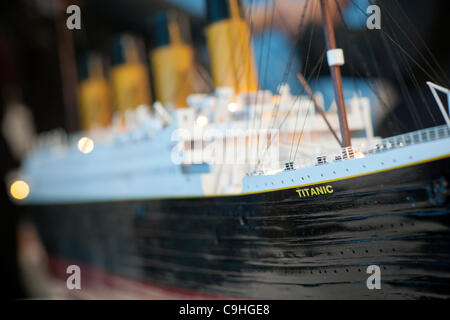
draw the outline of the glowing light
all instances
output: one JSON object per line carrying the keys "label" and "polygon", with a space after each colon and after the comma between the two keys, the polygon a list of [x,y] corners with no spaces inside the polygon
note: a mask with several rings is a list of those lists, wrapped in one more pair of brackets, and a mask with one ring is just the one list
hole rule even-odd
{"label": "glowing light", "polygon": [[204,115],[200,115],[197,119],[196,121],[198,126],[203,127],[204,127],[209,123],[209,119],[205,116]]}
{"label": "glowing light", "polygon": [[93,151],[94,147],[94,143],[93,140],[87,137],[82,137],[78,142],[78,147],[79,151],[85,154],[87,154]]}
{"label": "glowing light", "polygon": [[238,112],[239,107],[237,103],[232,102],[232,104],[231,102],[228,106],[228,110],[232,113],[236,112],[237,110]]}
{"label": "glowing light", "polygon": [[18,200],[22,200],[26,198],[29,194],[30,189],[28,185],[25,181],[21,180],[18,180],[11,184],[10,189],[10,193],[13,198]]}
{"label": "glowing light", "polygon": [[365,158],[365,157],[364,153],[360,152],[355,152],[355,158],[358,159]]}

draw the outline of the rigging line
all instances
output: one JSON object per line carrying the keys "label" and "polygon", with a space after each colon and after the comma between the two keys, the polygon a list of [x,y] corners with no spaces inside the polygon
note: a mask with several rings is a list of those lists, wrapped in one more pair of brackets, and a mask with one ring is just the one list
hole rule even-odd
{"label": "rigging line", "polygon": [[[246,121],[247,125],[247,131],[249,130],[251,122],[253,123],[253,127],[255,127],[255,123],[256,121],[255,117],[257,105],[258,95],[258,93],[256,93],[249,101],[249,105],[254,104],[252,109],[253,111],[251,120],[248,116],[248,120]],[[252,0],[249,6],[247,16],[248,16],[250,21],[249,34],[248,41],[250,46],[252,46],[252,36],[254,33],[253,17],[252,13],[254,4]],[[247,167],[246,172],[249,173],[251,172],[251,164],[248,164]],[[250,85],[251,79],[252,78],[248,77],[248,88],[250,88]],[[259,90],[259,81],[257,78],[257,86],[258,92]],[[247,67],[247,71],[249,70],[251,66],[249,62]],[[247,147],[246,149],[246,153],[249,151]],[[263,46],[263,43],[261,43],[261,46]],[[253,59],[251,63],[254,63]],[[241,68],[241,70],[243,69],[245,68]],[[248,156],[248,154],[245,155]],[[245,158],[248,159],[248,157]]]}
{"label": "rigging line", "polygon": [[[249,50],[251,50],[251,56],[252,54],[251,60],[244,67],[239,70],[240,73],[238,77],[241,77],[243,72],[248,74],[251,70],[252,64],[254,64],[253,57],[253,52],[252,37],[254,33],[253,16],[253,7],[254,3],[253,0],[250,0],[250,2],[247,9],[247,16],[242,18],[250,20],[249,21],[249,28],[248,37],[247,41],[249,46]],[[251,78],[252,77],[248,76],[247,83],[247,88],[250,88],[251,82]],[[247,132],[250,126],[250,119],[247,119],[246,123],[247,125]],[[246,157],[244,158],[248,159],[247,149],[246,147]],[[250,166],[248,166],[247,173],[250,171]],[[243,41],[242,46],[244,46],[245,40],[244,38]],[[256,86],[259,86],[258,82]]]}
{"label": "rigging line", "polygon": [[[307,113],[305,117],[301,133],[299,139],[297,143],[296,149],[293,160],[291,161],[295,161],[296,156],[298,152],[302,137],[303,137],[305,125],[309,114],[311,104],[310,106],[309,104],[307,111]],[[316,78],[316,82],[317,84],[318,79],[320,75],[320,72],[322,68],[325,55],[323,55],[317,74]],[[336,135],[334,131],[332,131],[332,135],[333,134],[340,144],[342,147],[342,142],[340,142]],[[313,99],[310,98],[310,103],[314,103]],[[328,124],[328,122],[325,117],[324,119]]]}
{"label": "rigging line", "polygon": [[214,89],[214,85],[212,80],[204,69],[199,60],[200,59],[195,59],[194,62],[194,70],[199,77],[197,78],[201,79],[204,84],[208,87],[207,91],[211,93]]}
{"label": "rigging line", "polygon": [[[311,30],[307,53],[303,70],[306,72],[306,66],[307,66],[309,61],[312,44],[312,40],[314,32],[315,29],[313,27]],[[289,161],[291,160],[291,157],[294,145],[296,128],[297,128],[297,123],[300,110],[300,107],[297,112],[296,123],[295,121],[294,132],[294,139],[292,145],[291,143],[291,148],[290,152]],[[302,92],[309,89],[302,84],[303,89]]]}
{"label": "rigging line", "polygon": [[[357,96],[358,106],[361,107],[361,103],[360,98],[362,97],[360,89],[359,91],[357,85],[357,80],[355,76],[355,74],[352,69],[350,72],[352,77],[353,87],[353,94]],[[344,26],[348,31],[350,31],[350,29],[344,18],[341,6],[338,0],[335,0],[335,4],[336,4],[341,21]],[[351,33],[349,32],[349,36],[344,39],[346,44],[346,47],[351,47],[353,43],[353,39],[351,39]],[[355,45],[355,51],[358,51],[359,48]],[[350,64],[352,64],[352,61],[350,61]],[[342,143],[341,146],[342,148]]]}
{"label": "rigging line", "polygon": [[[355,49],[351,50],[356,54],[362,65],[365,70],[366,76],[361,75],[356,69],[354,65],[352,60],[350,58],[347,62],[350,67],[351,73],[356,74],[359,78],[363,79],[375,95],[383,108],[388,112],[391,130],[395,131],[391,117],[393,118],[404,131],[406,127],[403,123],[395,114],[391,112],[389,107],[379,94],[372,83],[367,77],[371,78],[375,76],[377,78],[382,78],[381,75],[380,67],[375,55],[375,51],[371,43],[367,37],[363,37],[371,55],[375,69],[376,74],[374,76],[370,71],[370,69],[360,51],[353,41],[350,40],[346,42],[350,47]],[[347,24],[343,16],[341,7],[337,0],[335,0],[337,5],[341,20],[345,28],[349,31],[351,31]],[[391,101],[393,100],[391,94],[389,93]],[[364,11],[362,15],[365,15]]]}
{"label": "rigging line", "polygon": [[[308,83],[317,71],[316,83],[320,74],[320,70],[322,66],[326,54],[326,50],[324,50],[324,51],[321,56],[321,57],[317,62],[307,80]],[[286,120],[292,111],[296,103],[304,92],[305,88],[303,88],[301,93],[297,96],[291,104],[288,112],[287,112],[277,128],[278,130],[279,131]],[[265,156],[267,152],[271,145],[272,141],[270,138],[269,141],[265,151],[264,152],[263,157]],[[261,161],[261,157],[258,161],[257,166],[259,166]]]}
{"label": "rigging line", "polygon": [[[253,45],[252,40],[252,36],[254,33],[253,18],[252,14],[253,6],[253,0],[250,0],[249,8],[247,10],[247,16],[249,20],[249,22],[248,43],[251,56],[251,61],[247,63],[245,68],[241,68],[246,70],[243,71],[248,75],[251,71],[252,65],[255,71],[256,70],[254,58]],[[251,85],[252,79],[251,81],[251,76],[248,76],[247,79],[247,86],[248,92]],[[257,77],[256,73],[255,76]],[[240,74],[239,77],[241,76]]]}
{"label": "rigging line", "polygon": [[[424,100],[423,95],[421,92],[421,89],[419,85],[416,77],[413,72],[411,67],[407,60],[403,57],[402,56],[402,61],[405,67],[405,69],[412,82],[414,89],[419,93],[419,97],[420,95],[423,101]],[[418,112],[415,102],[414,103],[414,112],[416,116],[419,120],[419,123],[422,129],[424,126],[422,119],[422,118]],[[432,116],[432,114],[430,108],[426,100],[422,102],[424,102],[427,109],[431,116]],[[413,99],[412,95],[410,99]]]}
{"label": "rigging line", "polygon": [[[253,27],[253,21],[251,13],[252,5],[251,3],[248,9],[247,8],[247,12],[246,16],[248,17],[249,23],[249,30],[247,39],[244,38],[246,37],[239,37],[240,42],[241,46],[241,54],[244,50],[244,46],[248,41],[249,47],[249,48],[253,47],[251,45],[251,37],[253,33],[252,29]],[[251,63],[245,63],[243,67],[239,65],[237,70],[236,71],[236,78],[239,79],[244,74],[248,74],[248,73],[250,69]],[[249,88],[250,87],[251,79],[252,78],[248,77],[247,88]],[[246,19],[245,17],[242,19]]]}
{"label": "rigging line", "polygon": [[[326,54],[326,49],[316,63],[309,77],[307,78],[307,82],[310,82],[310,80],[314,75],[317,71],[316,83],[317,81],[317,80],[320,75],[320,73],[324,59]],[[305,88],[303,88],[301,93],[294,101],[291,105],[289,111],[284,117],[280,123],[277,129],[279,130],[286,120],[293,108],[295,104],[296,100],[298,100],[301,95],[305,92]]]}
{"label": "rigging line", "polygon": [[[259,82],[259,78],[258,76],[257,87],[257,91],[255,96],[253,117],[252,122],[252,128],[256,128],[256,122],[257,120],[255,116],[258,109],[259,95],[259,93],[261,90]],[[263,37],[259,47],[260,54],[258,63],[257,68],[259,69],[261,65],[262,66],[264,50],[264,45],[266,41],[267,40]],[[268,0],[265,0],[264,7],[264,18],[263,25],[262,29],[265,29],[267,22],[268,4]],[[260,107],[262,113],[262,106],[261,108]]]}
{"label": "rigging line", "polygon": [[310,56],[312,45],[312,41],[314,34],[315,29],[313,28],[311,28],[310,38],[309,40],[307,54],[305,61],[304,68],[303,67],[303,71],[306,75],[307,67],[309,62]]}
{"label": "rigging line", "polygon": [[[350,74],[351,73],[352,80],[353,86],[353,94],[357,96],[358,106],[361,107],[361,100],[362,94],[360,90],[358,90],[357,81],[357,77],[355,77],[355,74],[351,68]],[[342,9],[338,0],[335,0],[335,1],[341,21],[345,28],[349,31],[350,31],[350,28],[349,28],[347,23],[344,18],[342,11]],[[349,32],[349,37],[345,38],[346,47],[353,47],[353,41],[351,33]],[[359,48],[355,45],[354,44],[355,50],[359,52]],[[350,61],[351,66],[352,65],[352,61]],[[365,63],[365,61],[362,62]]]}
{"label": "rigging line", "polygon": [[[271,18],[269,36],[267,49],[267,53],[265,69],[263,79],[263,85],[265,89],[267,82],[267,78],[268,68],[270,57],[270,51],[273,28],[274,14],[276,10],[276,3],[277,2],[273,1],[272,13]],[[261,104],[261,116],[259,120],[259,130],[261,130],[262,122],[262,117],[264,105],[265,95],[264,91],[262,91],[262,98],[263,100]],[[257,141],[257,153],[259,150],[259,138]]]}
{"label": "rigging line", "polygon": [[[371,78],[374,77],[378,78],[382,78],[380,66],[373,47],[372,44],[367,37],[363,37],[371,55],[373,63],[375,67],[375,75],[372,75],[366,61],[362,55],[360,51],[353,41],[349,41],[350,47],[355,48],[354,51],[361,62],[365,72],[366,76],[361,75],[354,66],[352,60],[348,60],[348,63],[351,69],[352,73],[356,73],[359,78],[363,79],[370,88],[377,98],[381,105],[389,114],[388,118],[389,118],[391,129],[395,131],[397,128],[394,129],[393,123],[391,118],[393,118],[402,129],[402,130],[406,130],[406,127],[402,121],[392,112],[390,112],[390,108],[391,109],[379,94],[375,88],[373,83],[367,77]],[[342,12],[340,5],[338,5],[339,12],[342,21],[346,29],[350,32],[350,29],[346,23],[343,17]],[[392,96],[389,91],[389,97],[393,101]],[[360,8],[359,9],[365,16],[365,12]]]}
{"label": "rigging line", "polygon": [[[235,56],[235,51],[233,50],[230,54],[226,55],[228,56],[226,60],[225,65],[228,67],[225,69],[230,69],[233,71],[233,75],[236,76],[237,75],[237,71],[236,66],[234,62]],[[233,33],[231,36],[230,32],[225,34],[229,41],[227,42],[234,44],[233,37],[234,36],[236,36],[236,32],[235,28],[231,28],[233,29]],[[243,36],[241,40],[240,38],[242,37],[238,37],[239,41],[239,44],[241,48],[242,49],[245,43],[245,40]],[[222,83],[225,78],[227,74],[228,73],[223,73],[225,74],[220,75],[220,79],[219,83]],[[234,85],[233,89],[237,86],[236,82],[232,84]],[[251,39],[251,29],[250,32],[249,38]],[[250,5],[249,10],[253,9]],[[227,41],[222,41],[223,44]]]}
{"label": "rigging line", "polygon": [[394,54],[393,49],[388,43],[387,38],[388,34],[382,30],[381,37],[382,43],[384,47],[388,54],[390,61],[393,61],[392,69],[396,78],[398,82],[399,88],[405,100],[407,108],[409,109],[413,122],[416,127],[420,127],[419,123],[420,121],[417,117],[416,113],[414,111],[414,103],[408,90],[405,79],[401,73],[397,60]]}
{"label": "rigging line", "polygon": [[[293,142],[292,140],[289,156],[289,163],[291,160],[291,158],[294,144],[296,135],[297,125],[300,112],[301,109],[300,104],[297,109],[297,114],[295,123],[294,128]],[[309,113],[309,109],[308,107],[308,111]]]}
{"label": "rigging line", "polygon": [[[227,67],[226,69],[231,69],[234,71],[235,71],[233,59],[233,54],[231,53],[229,54],[227,54],[227,58],[224,62]],[[219,76],[220,81],[218,81],[218,83],[222,83],[226,77],[227,75],[227,73],[225,73]],[[224,34],[224,37],[228,38],[229,41],[227,42],[231,43],[232,42],[231,35],[227,33],[228,34]],[[236,85],[236,83],[233,83],[233,90]],[[226,41],[222,41],[222,43],[226,43]],[[212,70],[212,65],[210,68],[210,70]],[[210,66],[211,64],[211,62],[210,60]]]}
{"label": "rigging line", "polygon": [[325,123],[335,139],[342,148],[342,142],[339,138],[337,134],[326,116],[326,114],[322,107],[319,105],[311,89],[306,81],[304,77],[301,73],[297,74],[298,79],[302,84],[305,88],[310,99],[313,103],[315,110],[323,119]]}
{"label": "rigging line", "polygon": [[[300,44],[300,34],[305,20],[305,16],[309,8],[310,0],[306,0],[306,1],[302,9],[303,11],[298,24],[297,35],[295,43],[291,50],[289,59],[284,72],[282,83],[287,82],[289,75],[291,71],[293,62],[295,57],[295,53],[297,49]],[[278,118],[278,115],[280,104],[278,100],[275,105],[271,114],[271,119],[272,123],[270,126],[272,129],[275,125],[275,123]],[[281,12],[278,13],[281,15]]]}
{"label": "rigging line", "polygon": [[[400,44],[397,43],[382,29],[379,30],[392,42],[406,55],[409,59],[429,77],[433,80],[435,78],[429,74],[420,64],[403,49]],[[355,3],[355,0],[351,0],[354,5],[365,15],[368,17],[364,11]]]}
{"label": "rigging line", "polygon": [[[403,130],[406,130],[406,126],[404,124],[394,113],[390,112],[390,108],[381,96],[374,86],[374,85],[370,79],[363,75],[357,70],[352,61],[353,60],[348,60],[348,64],[352,72],[352,73],[356,74],[359,78],[366,82],[366,84],[371,90],[375,95],[383,108],[388,112],[389,112],[389,117],[392,117]],[[356,51],[359,56],[361,57],[364,62],[363,65],[367,71],[365,72],[370,76],[368,77],[372,77],[367,65],[361,55],[360,52]]]}
{"label": "rigging line", "polygon": [[[266,40],[263,36],[263,40],[261,43],[260,50],[260,54],[259,59],[258,68],[262,66],[263,59],[264,53],[264,49]],[[261,29],[265,29],[267,24],[268,8],[269,4],[268,3],[269,0],[265,0],[264,9],[264,17],[263,28]],[[259,80],[258,82],[258,92],[262,89],[260,87],[259,84]],[[258,99],[257,99],[256,100],[256,104],[258,101]],[[257,92],[257,98],[258,98],[258,94]]]}
{"label": "rigging line", "polygon": [[[305,5],[304,3],[302,14],[299,21],[297,34],[296,41],[290,52],[290,55],[286,67],[283,77],[282,83],[287,82],[295,55],[296,50],[300,42],[300,33],[303,27],[307,10],[308,10],[310,1],[306,0]],[[275,123],[278,118],[278,114],[280,105],[280,99],[275,104],[270,115],[270,119],[271,123],[268,128],[275,128]],[[277,13],[281,15],[280,11]]]}
{"label": "rigging line", "polygon": [[[198,87],[196,79],[201,79],[208,88],[208,92],[215,87],[212,84],[212,79],[208,77],[208,75],[200,71],[205,71],[202,69],[200,69],[200,61],[196,57],[194,48],[192,46],[192,53],[193,55],[191,68],[185,73],[182,79],[176,83],[176,88],[174,91],[175,100],[178,100],[178,96],[186,82],[190,80],[195,85],[191,87],[193,88]],[[172,102],[175,103],[175,101]],[[187,103],[187,101],[184,102]]]}
{"label": "rigging line", "polygon": [[296,157],[299,149],[299,146],[303,136],[306,123],[306,121],[308,117],[310,110],[310,105],[307,110],[307,112],[303,123],[302,128],[300,135],[293,158],[289,158],[289,162],[295,162]]}
{"label": "rigging line", "polygon": [[427,44],[424,39],[423,39],[415,28],[410,19],[406,14],[399,4],[397,0],[395,0],[402,13],[410,23],[411,26],[414,33],[415,32],[417,36],[417,37],[422,43],[433,61],[441,72],[443,77],[444,77],[448,84],[450,83],[450,79],[448,78],[447,74]]}
{"label": "rigging line", "polygon": [[[374,87],[371,81],[368,79],[364,77],[349,63],[354,73],[359,77],[365,81],[367,85],[371,88],[373,92],[377,97],[382,106],[389,110],[389,106],[387,104],[383,99],[377,92]],[[403,128],[401,129],[406,130],[406,128],[402,121],[395,116],[392,112],[390,116],[394,117],[398,122],[398,124]]]}
{"label": "rigging line", "polygon": [[[419,55],[423,60],[426,64],[429,69],[430,67],[431,72],[434,73],[434,80],[432,76],[431,79],[433,79],[433,81],[442,81],[443,79],[439,74],[430,64],[419,49],[417,47],[412,40],[408,37],[406,33],[403,29],[389,13],[389,10],[384,10],[388,12],[388,15],[391,19],[396,25],[398,29],[402,32],[405,38],[409,41],[411,46],[416,50]],[[395,38],[398,43],[398,37],[394,34]]]}
{"label": "rigging line", "polygon": [[[247,10],[247,16],[249,20],[249,33],[248,42],[250,47],[253,48],[252,41],[252,36],[254,35],[253,12],[254,3],[253,0],[250,0],[250,3]],[[252,118],[248,117],[246,122],[247,126],[247,132],[248,132],[252,122],[254,127],[255,122],[254,115],[255,111],[254,113],[253,111]],[[255,94],[255,100],[250,99],[249,101],[249,105],[255,104],[251,110],[256,111],[257,100]],[[247,65],[247,72],[249,72],[252,63],[255,63],[254,58],[255,57],[252,57],[252,61]],[[247,167],[246,171],[248,174],[251,170],[251,164],[248,164]],[[248,77],[247,87],[250,88],[251,81],[251,77]],[[248,159],[248,153],[248,148],[246,148],[246,159]],[[257,88],[259,91],[259,81],[257,78]],[[252,54],[253,56],[253,51]],[[245,68],[240,68],[243,69]]]}
{"label": "rigging line", "polygon": [[266,64],[264,73],[263,80],[264,87],[266,86],[269,60],[270,60],[270,52],[271,44],[273,29],[274,15],[276,10],[276,3],[277,2],[273,1],[272,13],[271,17],[270,28],[268,43],[267,50]]}
{"label": "rigging line", "polygon": [[[247,77],[247,90],[248,92],[251,84],[251,78],[249,75],[252,66],[254,62],[253,59],[253,54],[252,37],[254,33],[253,18],[253,7],[254,3],[253,0],[250,0],[247,10],[247,14],[242,17],[243,21],[249,20],[248,39],[243,36],[238,38],[241,40],[241,48],[240,53],[246,53],[250,56],[249,61],[245,61],[245,64],[241,64],[244,66],[239,66],[239,69],[235,70],[236,71],[235,75],[236,79],[240,79],[244,73]],[[248,51],[244,52],[245,46],[246,42],[248,45]],[[256,84],[259,86],[259,83]],[[238,81],[239,84],[239,80]]]}
{"label": "rigging line", "polygon": [[[372,91],[376,96],[381,105],[385,110],[389,116],[387,119],[389,125],[392,131],[395,131],[392,117],[402,129],[406,128],[402,121],[396,117],[394,113],[390,112],[390,108],[384,100],[380,99],[380,96],[373,89]],[[375,52],[373,48],[371,43],[368,38],[364,38],[366,45],[369,49],[370,54],[372,59],[375,70],[375,78],[382,79],[380,66],[376,57]],[[363,62],[363,66],[367,71],[368,76],[372,78],[371,73],[364,58],[362,57],[360,52],[357,52],[360,58]],[[386,92],[387,97],[390,101],[394,101],[394,99],[391,90],[385,89],[385,94]],[[380,84],[385,88],[384,80],[381,80]],[[371,80],[366,80],[369,81]]]}
{"label": "rigging line", "polygon": [[[402,84],[404,87],[407,94],[405,98],[407,98],[409,102],[407,106],[411,114],[415,119],[416,125],[418,124],[419,128],[423,128],[423,124],[419,114],[418,113],[416,105],[414,100],[406,83],[406,76],[404,77],[401,73],[398,65],[396,62],[395,66],[395,70],[398,70],[400,77],[403,81]],[[411,72],[408,67],[409,66],[408,61],[399,51],[396,52],[394,51],[398,58],[398,61],[402,63],[408,76],[411,78]],[[393,30],[391,25],[389,25],[390,29],[395,38],[394,41],[398,41],[397,37],[395,35],[395,30]]]}
{"label": "rigging line", "polygon": [[[437,71],[433,69],[431,65],[427,60],[426,58],[419,49],[415,46],[414,41],[410,40],[407,35],[406,31],[401,30],[404,34],[406,38],[410,41],[411,45],[413,45],[416,50],[421,56],[422,58],[435,73],[437,77],[438,78],[443,77],[442,80],[444,80],[448,83],[450,82],[449,78],[448,78],[446,73],[442,67],[439,63],[434,55],[425,41],[420,35],[412,23],[410,19],[398,2],[398,0],[395,0],[396,5],[409,24],[410,29],[414,32],[418,40],[419,39],[422,43],[422,44],[427,52],[430,56],[435,65],[441,73],[441,76]],[[398,24],[395,20],[394,21]]]}
{"label": "rigging line", "polygon": [[[434,125],[438,125],[436,120],[429,104],[420,86],[416,76],[414,73],[412,68],[407,59],[402,58],[406,70],[408,74],[412,81],[413,85],[418,93],[420,99],[425,106],[427,111],[431,118]],[[415,113],[422,127],[423,127],[423,123],[421,118],[418,112],[415,108]],[[391,15],[388,16],[396,23],[397,28],[405,34],[399,25]],[[398,42],[398,38],[393,29],[392,31],[396,41]],[[426,60],[418,49],[413,45],[420,55],[421,55],[422,59]],[[431,70],[437,74],[437,78],[440,78],[438,74],[430,65]],[[408,40],[410,39],[405,35]]]}
{"label": "rigging line", "polygon": [[[419,83],[415,74],[414,74],[412,69],[410,65],[406,62],[406,67],[412,80],[415,87],[423,104],[424,104],[435,126],[436,124],[437,126],[437,122],[432,111],[428,102],[425,97],[423,92],[420,87]],[[419,114],[419,119],[421,119]]]}
{"label": "rigging line", "polygon": [[[290,55],[285,70],[283,74],[283,78],[282,83],[287,81],[289,75],[291,71],[291,67],[296,50],[299,45],[300,41],[300,31],[302,30],[305,19],[304,18],[306,14],[309,9],[309,4],[310,0],[306,0],[303,7],[301,17],[300,17],[297,29],[294,46],[292,47],[290,51]],[[285,25],[283,16],[282,15],[281,11],[278,11],[279,16],[281,17],[280,21],[285,30],[289,28]]]}
{"label": "rigging line", "polygon": [[[256,73],[257,71],[254,59],[254,55],[252,37],[254,33],[253,18],[253,4],[254,6],[253,0],[250,0],[249,6],[247,10],[247,16],[249,20],[249,25],[248,40],[249,50],[251,50],[251,61],[245,65],[247,66],[243,68],[247,75],[247,88],[250,93],[249,87],[250,88],[252,80],[250,74],[252,65]],[[247,133],[249,132],[250,124],[251,120],[248,115],[248,105],[242,106],[247,109],[247,122],[246,120]],[[245,172],[248,174],[251,169],[251,164],[246,164]],[[245,159],[249,159],[249,148],[245,148]],[[257,87],[259,87],[258,75],[255,74],[257,82]],[[250,137],[245,136],[246,141],[247,143],[247,138],[250,139]],[[249,103],[251,106],[251,99]]]}

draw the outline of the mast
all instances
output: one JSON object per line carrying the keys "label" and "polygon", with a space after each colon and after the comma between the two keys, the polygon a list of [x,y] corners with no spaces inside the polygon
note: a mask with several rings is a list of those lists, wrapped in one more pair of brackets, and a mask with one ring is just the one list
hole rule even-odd
{"label": "mast", "polygon": [[333,24],[329,4],[329,0],[320,0],[324,26],[325,36],[328,50],[327,55],[328,65],[329,65],[334,88],[335,94],[335,98],[337,106],[343,147],[347,147],[351,146],[351,139],[347,119],[345,101],[343,91],[342,79],[340,67],[345,64],[343,50],[336,47],[336,42]]}

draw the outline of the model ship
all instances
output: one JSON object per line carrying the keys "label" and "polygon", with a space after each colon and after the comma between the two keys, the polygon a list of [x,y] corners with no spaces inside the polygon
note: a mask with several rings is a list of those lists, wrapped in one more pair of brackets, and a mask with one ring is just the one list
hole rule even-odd
{"label": "model ship", "polygon": [[[324,113],[323,96],[312,93],[305,78],[298,75],[308,95],[292,96],[288,86],[281,86],[277,95],[258,89],[248,29],[236,1],[209,0],[207,37],[215,94],[192,94],[189,80],[192,50],[180,40],[178,27],[161,16],[165,30],[158,39],[158,48],[151,53],[157,101],[150,109],[146,75],[129,37],[116,38],[118,57],[112,77],[121,116],[106,127],[88,130],[68,137],[56,134],[44,136],[22,166],[21,177],[29,185],[30,193],[21,203],[48,253],[52,273],[64,279],[67,265],[78,264],[83,271],[83,290],[103,288],[106,292],[117,291],[136,298],[276,298],[291,299],[320,298],[344,298],[449,297],[450,245],[448,186],[450,175],[450,121],[438,92],[450,94],[445,88],[429,83],[447,124],[383,139],[373,136],[369,99],[355,95],[352,99],[344,99],[340,67],[345,63],[343,51],[337,47],[327,1],[320,0],[328,46],[327,57],[335,91],[336,108]],[[87,59],[85,79],[95,79],[95,90],[84,89],[82,95],[97,95],[97,106],[84,106],[86,129],[94,118],[102,124],[103,75],[97,62]],[[381,290],[369,290],[366,284],[370,264],[381,269]],[[120,73],[131,67],[138,80],[134,83]],[[132,105],[125,97],[135,91]],[[100,113],[86,115],[94,109]]]}

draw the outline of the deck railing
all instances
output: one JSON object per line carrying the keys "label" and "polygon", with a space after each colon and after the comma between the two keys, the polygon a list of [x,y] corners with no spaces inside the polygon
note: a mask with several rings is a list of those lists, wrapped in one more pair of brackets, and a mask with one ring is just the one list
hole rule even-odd
{"label": "deck railing", "polygon": [[297,167],[302,168],[338,161],[342,161],[364,157],[394,149],[396,149],[442,139],[449,138],[450,136],[450,127],[446,125],[433,127],[395,136],[383,139],[373,144],[348,147],[333,151],[319,154],[319,155],[309,158],[302,158]]}
{"label": "deck railing", "polygon": [[403,147],[442,139],[450,137],[450,129],[447,125],[439,126],[420,130],[400,135],[383,139],[379,142],[373,145],[369,146],[364,146],[359,149],[366,155]]}

